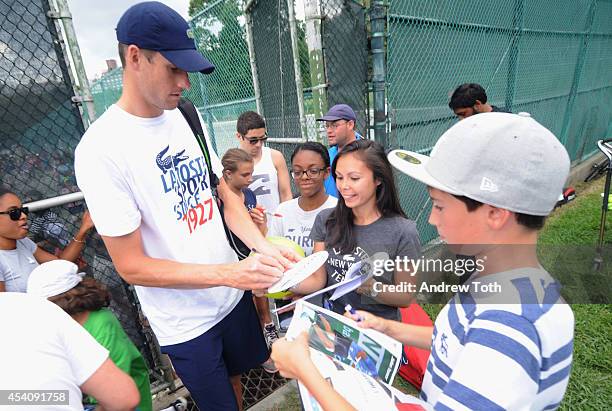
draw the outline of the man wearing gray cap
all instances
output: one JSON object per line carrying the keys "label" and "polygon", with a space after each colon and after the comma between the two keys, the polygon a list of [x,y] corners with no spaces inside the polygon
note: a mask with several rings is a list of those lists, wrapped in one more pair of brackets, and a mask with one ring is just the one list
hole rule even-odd
{"label": "man wearing gray cap", "polygon": [[[189,25],[178,13],[158,1],[135,4],[123,14],[116,28],[120,56],[124,70],[122,96],[85,133],[75,152],[75,169],[78,184],[84,194],[88,207],[118,272],[129,284],[134,284],[142,307],[164,352],[169,355],[178,374],[201,410],[237,410],[240,402],[240,374],[264,362],[268,354],[250,293],[242,290],[265,289],[275,283],[290,264],[291,253],[280,251],[267,242],[253,223],[240,199],[221,180],[217,192],[225,205],[225,219],[232,232],[257,253],[240,262],[226,239],[223,223],[214,193],[214,176],[207,171],[211,168],[221,175],[222,166],[214,150],[206,154],[200,147],[188,123],[177,108],[182,92],[190,87],[188,72],[212,73],[215,66],[197,51]],[[205,134],[206,145],[211,146]]]}
{"label": "man wearing gray cap", "polygon": [[[352,108],[346,104],[336,104],[322,117],[317,119],[317,121],[324,121],[329,144],[328,152],[330,157],[330,164],[332,164],[337,154],[344,146],[362,137],[355,131],[356,120],[356,116]],[[325,181],[325,190],[328,194],[338,198],[338,193],[334,177],[330,174]]]}

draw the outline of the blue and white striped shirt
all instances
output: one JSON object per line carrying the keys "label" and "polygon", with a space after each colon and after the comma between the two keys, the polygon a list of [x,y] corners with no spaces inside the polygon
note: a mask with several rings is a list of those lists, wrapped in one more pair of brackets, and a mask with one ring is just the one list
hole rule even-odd
{"label": "blue and white striped shirt", "polygon": [[504,298],[492,295],[482,298],[471,293],[460,293],[454,296],[437,317],[434,328],[431,353],[422,387],[421,398],[440,410],[544,410],[555,409],[559,406],[568,384],[572,361],[574,320],[571,309],[560,296],[558,286],[546,271],[534,267],[484,276],[478,279],[486,283],[497,282],[503,289]]}

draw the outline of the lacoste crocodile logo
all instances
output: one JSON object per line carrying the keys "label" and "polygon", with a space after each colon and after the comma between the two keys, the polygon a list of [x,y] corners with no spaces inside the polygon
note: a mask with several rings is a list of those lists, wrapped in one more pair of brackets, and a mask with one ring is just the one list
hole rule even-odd
{"label": "lacoste crocodile logo", "polygon": [[156,164],[165,175],[168,169],[169,170],[177,166],[181,162],[186,160],[190,157],[182,154],[186,151],[184,149],[175,155],[169,155],[165,157],[163,156],[169,151],[169,145],[159,153],[156,157]]}

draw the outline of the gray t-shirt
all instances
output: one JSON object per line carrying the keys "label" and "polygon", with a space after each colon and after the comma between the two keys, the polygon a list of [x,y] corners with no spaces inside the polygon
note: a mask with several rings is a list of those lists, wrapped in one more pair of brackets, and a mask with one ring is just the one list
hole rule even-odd
{"label": "gray t-shirt", "polygon": [[27,290],[27,282],[31,272],[39,265],[34,256],[37,246],[33,241],[26,237],[17,241],[16,248],[12,250],[0,250],[0,281],[4,281],[6,290],[10,292],[21,292],[25,293]]}
{"label": "gray t-shirt", "polygon": [[[329,257],[325,265],[327,276],[327,286],[340,282],[344,279],[346,273],[353,264],[379,253],[386,253],[389,259],[393,260],[397,257],[415,259],[419,258],[421,253],[419,237],[415,222],[402,217],[383,217],[368,225],[363,226],[357,225],[353,226],[356,248],[349,254],[342,254],[339,250],[327,245],[329,239],[325,223],[334,209],[328,209],[320,212],[316,219],[311,232],[311,237],[314,242],[326,242],[326,249],[329,253]],[[351,304],[353,308],[367,311],[382,317],[395,320],[399,320],[399,312],[396,307],[380,304],[368,297],[360,295],[353,291],[338,299],[331,302],[332,310],[338,313],[343,313],[346,304]],[[394,271],[390,271],[375,279],[384,283],[394,283]]]}

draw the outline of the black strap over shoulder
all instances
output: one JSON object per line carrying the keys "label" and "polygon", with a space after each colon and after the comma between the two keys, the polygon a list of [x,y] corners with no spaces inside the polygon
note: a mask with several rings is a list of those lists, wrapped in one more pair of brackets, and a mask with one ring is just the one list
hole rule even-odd
{"label": "black strap over shoulder", "polygon": [[214,172],[212,168],[212,164],[210,154],[203,129],[195,105],[189,100],[181,97],[178,107],[189,125],[204,155],[209,176],[211,188],[214,196],[217,197],[217,187],[219,183],[219,179]]}
{"label": "black strap over shoulder", "polygon": [[242,249],[238,237],[233,234],[225,222],[224,211],[224,207],[222,201],[217,194],[217,187],[219,183],[219,179],[212,169],[212,165],[211,158],[202,125],[195,106],[190,100],[181,97],[178,107],[189,125],[199,145],[201,150],[204,155],[209,177],[212,195],[218,203],[221,216],[226,236],[231,247],[237,254],[240,260],[248,257],[248,252]]}

